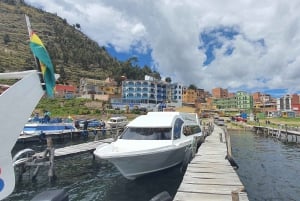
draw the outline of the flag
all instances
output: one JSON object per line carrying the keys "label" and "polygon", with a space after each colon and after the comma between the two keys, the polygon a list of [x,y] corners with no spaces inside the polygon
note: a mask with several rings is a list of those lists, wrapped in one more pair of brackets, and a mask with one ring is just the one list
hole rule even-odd
{"label": "flag", "polygon": [[34,55],[37,59],[38,65],[40,65],[44,80],[46,89],[46,92],[48,96],[53,97],[54,93],[55,81],[54,70],[53,65],[51,61],[50,57],[45,47],[39,37],[33,32],[32,31],[30,38],[30,47]]}

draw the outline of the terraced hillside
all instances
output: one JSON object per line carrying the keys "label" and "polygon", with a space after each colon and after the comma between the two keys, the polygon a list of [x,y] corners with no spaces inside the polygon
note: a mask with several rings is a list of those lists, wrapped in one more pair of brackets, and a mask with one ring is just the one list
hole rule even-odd
{"label": "terraced hillside", "polygon": [[33,30],[39,35],[47,49],[51,57],[57,73],[61,75],[61,82],[73,82],[77,83],[80,77],[85,77],[97,79],[103,79],[110,75],[117,80],[123,75],[133,79],[143,79],[145,74],[151,74],[157,77],[160,77],[158,73],[153,71],[148,67],[138,68],[134,62],[136,58],[132,58],[125,62],[121,62],[116,59],[111,57],[107,52],[104,47],[100,47],[96,42],[90,39],[79,30],[80,25],[69,25],[66,19],[63,19],[54,14],[48,13],[42,10],[28,6],[21,0],[0,0],[0,72],[15,71],[35,69],[34,59],[29,47],[29,39],[25,19],[25,13],[29,16]]}

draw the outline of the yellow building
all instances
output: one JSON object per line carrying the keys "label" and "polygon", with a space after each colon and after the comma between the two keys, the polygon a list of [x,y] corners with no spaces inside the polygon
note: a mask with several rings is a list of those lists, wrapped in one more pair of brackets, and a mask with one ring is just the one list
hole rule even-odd
{"label": "yellow building", "polygon": [[118,86],[116,81],[115,81],[109,77],[104,80],[98,80],[85,78],[81,78],[80,81],[79,94],[84,97],[89,98],[103,100],[107,101],[109,99],[113,97],[115,98],[121,96],[121,87]]}
{"label": "yellow building", "polygon": [[184,104],[195,105],[195,104],[197,100],[197,90],[193,89],[184,88],[183,91],[182,97],[182,101]]}

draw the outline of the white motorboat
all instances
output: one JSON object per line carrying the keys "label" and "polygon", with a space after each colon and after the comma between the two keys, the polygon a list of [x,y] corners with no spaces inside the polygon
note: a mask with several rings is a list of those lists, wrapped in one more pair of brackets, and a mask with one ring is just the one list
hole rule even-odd
{"label": "white motorboat", "polygon": [[[197,143],[202,138],[202,134],[199,122],[196,114],[192,114],[176,112],[150,112],[146,115],[142,115],[131,121],[117,140],[113,143],[98,147],[94,152],[95,156],[101,159],[105,159],[113,163],[125,178],[134,179],[143,175],[162,170],[172,167],[185,161],[189,162],[195,149]],[[186,131],[188,127],[190,132]]]}

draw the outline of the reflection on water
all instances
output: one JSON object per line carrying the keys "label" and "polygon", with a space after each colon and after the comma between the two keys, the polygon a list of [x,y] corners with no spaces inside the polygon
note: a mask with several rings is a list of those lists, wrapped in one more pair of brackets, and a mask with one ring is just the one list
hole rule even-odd
{"label": "reflection on water", "polygon": [[300,145],[295,143],[283,143],[274,138],[267,138],[267,137],[254,134],[251,132],[248,131],[244,132],[231,132],[231,136],[233,153],[234,158],[239,166],[238,173],[247,190],[250,201],[257,200],[257,201],[264,200],[299,200],[300,194],[299,185],[300,187]]}
{"label": "reflection on water", "polygon": [[[60,189],[64,188],[68,192],[70,201],[148,201],[157,194],[165,190],[173,197],[174,197],[182,179],[182,174],[179,166],[143,177],[133,181],[125,179],[112,164],[104,160],[96,159],[94,162],[91,154],[84,154],[55,160],[55,168],[58,179],[52,184],[49,184],[47,174],[48,168],[45,167],[40,169],[36,182],[31,182],[29,175],[24,175],[22,181],[18,182],[12,195],[5,199],[5,201],[26,201],[30,200],[39,193],[51,189]],[[40,151],[44,150],[45,145],[35,145],[33,148]],[[27,148],[22,145],[18,145],[18,149]],[[56,144],[58,147],[63,145]]]}

